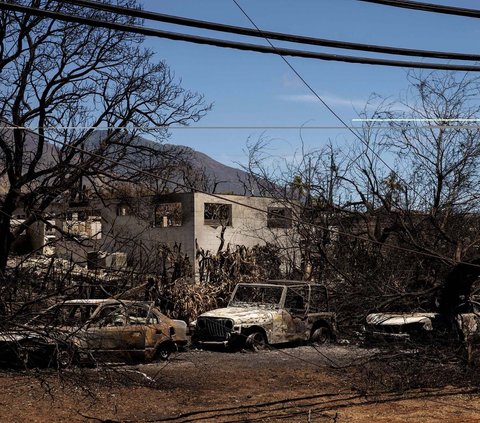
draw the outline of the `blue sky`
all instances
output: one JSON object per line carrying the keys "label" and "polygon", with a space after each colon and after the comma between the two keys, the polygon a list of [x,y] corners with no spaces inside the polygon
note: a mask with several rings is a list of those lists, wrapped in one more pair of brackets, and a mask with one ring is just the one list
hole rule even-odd
{"label": "blue sky", "polygon": [[[345,130],[290,130],[256,129],[205,130],[198,126],[290,126],[313,125],[335,126],[340,124],[311,93],[278,56],[198,45],[150,37],[145,44],[154,51],[158,58],[166,61],[186,88],[203,93],[207,101],[214,103],[212,112],[189,130],[173,130],[170,142],[190,146],[226,164],[235,166],[246,161],[245,149],[248,138],[254,141],[262,136],[271,139],[271,155],[289,157],[301,146],[301,135],[307,148],[319,148],[329,140],[347,145],[357,141]],[[480,34],[480,19],[457,17],[389,7],[350,0],[262,0],[237,0],[260,29],[338,40],[421,49],[476,53]],[[408,86],[406,79],[407,69],[293,58],[287,58],[301,75],[329,105],[349,124],[373,93],[392,98],[404,94]],[[248,27],[250,23],[232,0],[143,0],[144,9],[175,15]],[[264,40],[192,29],[147,21],[145,25],[161,29],[240,41],[267,44]],[[480,9],[480,2],[471,0],[444,1],[434,0],[439,4]],[[368,55],[360,52],[317,48],[320,51],[352,55]],[[311,50],[317,49],[273,41],[274,45]],[[390,56],[402,60],[410,59]]]}

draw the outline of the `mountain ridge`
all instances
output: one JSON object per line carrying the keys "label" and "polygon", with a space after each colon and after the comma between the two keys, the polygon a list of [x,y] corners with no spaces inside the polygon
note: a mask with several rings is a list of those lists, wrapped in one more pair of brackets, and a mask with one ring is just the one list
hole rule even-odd
{"label": "mountain ridge", "polygon": [[[167,143],[161,143],[139,136],[135,138],[131,156],[135,155],[135,145],[147,148],[158,152],[161,158],[162,153],[178,159],[178,167],[175,161],[167,161],[169,165],[177,168],[177,173],[171,174],[168,178],[171,182],[172,188],[188,191],[194,189],[220,194],[254,195],[255,188],[251,188],[250,175],[244,170],[223,164],[204,153],[187,146]],[[53,144],[45,143],[42,165],[47,167],[55,162],[55,148]],[[36,135],[28,132],[25,151],[34,151],[36,147]],[[142,164],[142,157],[128,157],[127,164],[140,168],[146,171],[147,167]],[[89,140],[90,146],[100,142],[104,135],[104,131],[96,131]],[[8,181],[5,176],[0,182],[0,194],[6,193],[8,186]],[[190,180],[190,187],[185,182],[185,178],[187,173]],[[177,184],[177,188],[173,187]]]}

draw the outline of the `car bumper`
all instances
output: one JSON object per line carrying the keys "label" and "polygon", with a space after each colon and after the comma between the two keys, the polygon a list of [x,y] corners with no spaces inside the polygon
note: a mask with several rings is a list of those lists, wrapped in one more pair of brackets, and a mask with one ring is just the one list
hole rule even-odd
{"label": "car bumper", "polygon": [[404,343],[410,341],[410,334],[406,333],[392,333],[377,331],[365,331],[365,341],[368,343],[391,342]]}
{"label": "car bumper", "polygon": [[234,332],[230,332],[224,337],[212,336],[208,334],[202,333],[197,333],[193,338],[195,343],[202,345],[222,345],[226,347],[232,345],[236,344],[243,338],[241,334]]}

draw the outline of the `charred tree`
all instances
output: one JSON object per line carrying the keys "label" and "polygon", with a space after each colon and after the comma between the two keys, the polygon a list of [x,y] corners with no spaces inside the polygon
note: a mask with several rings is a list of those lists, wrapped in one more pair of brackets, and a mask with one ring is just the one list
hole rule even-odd
{"label": "charred tree", "polygon": [[[4,271],[12,241],[34,222],[40,220],[53,201],[83,180],[91,186],[105,185],[114,180],[131,180],[139,175],[120,167],[125,162],[136,167],[145,166],[154,149],[137,142],[135,137],[155,125],[154,135],[161,141],[167,137],[169,124],[185,124],[200,119],[209,108],[198,94],[184,90],[164,62],[155,62],[152,53],[142,47],[142,37],[118,31],[3,10],[0,14],[0,175],[5,190],[0,201],[0,271]],[[134,18],[49,0],[21,0],[23,5],[128,24],[137,24]],[[25,223],[11,231],[11,218],[18,207],[23,208]],[[136,1],[122,0],[119,4],[135,7]],[[109,128],[99,137],[95,135],[95,130]]]}

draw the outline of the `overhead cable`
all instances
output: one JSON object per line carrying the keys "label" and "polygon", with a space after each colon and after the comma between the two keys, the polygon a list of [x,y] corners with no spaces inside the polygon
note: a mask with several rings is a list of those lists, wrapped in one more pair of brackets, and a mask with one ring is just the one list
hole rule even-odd
{"label": "overhead cable", "polygon": [[454,65],[443,63],[414,62],[350,56],[291,49],[282,48],[230,41],[220,39],[203,37],[155,29],[132,25],[122,24],[109,21],[94,19],[62,13],[44,9],[29,7],[2,1],[0,4],[0,10],[8,10],[15,11],[36,16],[46,17],[59,20],[132,33],[200,44],[226,48],[272,54],[283,56],[298,57],[329,61],[397,67],[457,71],[461,71],[480,72],[480,66],[470,65]]}
{"label": "overhead cable", "polygon": [[463,8],[451,6],[441,5],[430,3],[426,3],[413,1],[403,0],[359,0],[357,1],[379,4],[389,6],[430,12],[444,14],[452,15],[475,18],[480,18],[480,10],[474,9]]}
{"label": "overhead cable", "polygon": [[68,3],[76,5],[99,9],[132,17],[173,24],[209,30],[218,31],[259,38],[266,38],[282,41],[333,48],[363,51],[395,55],[423,57],[426,58],[438,58],[452,60],[480,61],[480,55],[476,54],[458,53],[392,47],[325,39],[262,30],[261,35],[255,29],[181,17],[149,11],[118,6],[107,3],[101,3],[96,1],[84,0],[65,0],[64,3]]}

